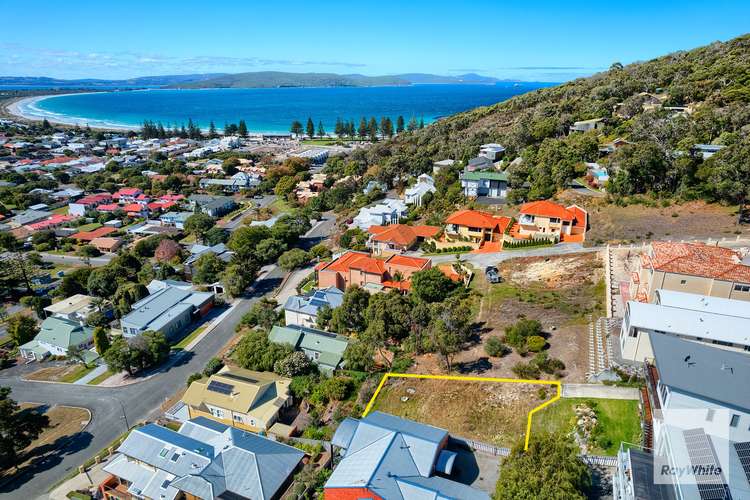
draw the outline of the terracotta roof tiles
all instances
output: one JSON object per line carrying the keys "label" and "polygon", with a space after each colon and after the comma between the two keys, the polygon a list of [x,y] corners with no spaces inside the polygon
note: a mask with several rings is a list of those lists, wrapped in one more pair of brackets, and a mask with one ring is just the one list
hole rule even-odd
{"label": "terracotta roof tiles", "polygon": [[652,256],[645,255],[641,262],[659,271],[698,276],[716,279],[746,283],[750,283],[750,265],[744,264],[739,253],[729,248],[694,243],[654,242],[651,245],[653,252]]}

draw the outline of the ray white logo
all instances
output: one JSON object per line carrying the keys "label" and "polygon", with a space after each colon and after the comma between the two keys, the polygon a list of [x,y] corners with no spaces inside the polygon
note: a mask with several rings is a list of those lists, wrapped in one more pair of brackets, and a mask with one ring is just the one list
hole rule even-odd
{"label": "ray white logo", "polygon": [[663,464],[660,471],[661,475],[668,476],[673,476],[678,478],[691,477],[710,477],[712,476],[721,477],[722,473],[721,467],[712,464],[706,465],[701,464],[695,465],[673,467],[667,464]]}

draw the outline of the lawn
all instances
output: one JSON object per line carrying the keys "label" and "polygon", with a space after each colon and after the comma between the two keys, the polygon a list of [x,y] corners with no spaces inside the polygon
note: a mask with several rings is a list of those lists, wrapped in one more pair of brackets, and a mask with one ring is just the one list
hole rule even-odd
{"label": "lawn", "polygon": [[291,212],[292,208],[286,200],[280,198],[276,198],[268,207],[274,215]]}
{"label": "lawn", "polygon": [[68,208],[70,208],[66,205],[52,210],[52,213],[56,214],[67,215],[68,213]]}
{"label": "lawn", "polygon": [[314,289],[316,285],[316,281],[314,280],[310,280],[303,285],[300,290],[302,294],[306,294],[310,292]]}
{"label": "lawn", "polygon": [[607,443],[605,447],[594,446],[592,453],[611,456],[616,455],[621,442],[634,443],[639,443],[641,430],[638,400],[623,400],[580,398],[563,398],[536,413],[533,420],[532,429],[532,440],[535,432],[571,432],[575,426],[574,406],[586,402],[591,402],[596,409],[601,435],[599,443]]}
{"label": "lawn", "polygon": [[193,331],[182,339],[176,344],[171,347],[174,350],[182,350],[186,348],[193,340],[205,330],[208,325],[205,324],[198,327]]}
{"label": "lawn", "polygon": [[102,227],[102,224],[94,222],[87,224],[83,225],[76,228],[79,232],[92,231],[101,227]]}
{"label": "lawn", "polygon": [[335,145],[339,142],[335,139],[330,139],[321,138],[317,139],[308,139],[301,141],[301,144],[306,145],[331,146]]}
{"label": "lawn", "polygon": [[25,379],[37,381],[45,381],[71,383],[74,382],[93,370],[96,365],[87,366],[80,364],[74,364],[72,365],[66,365],[42,368],[28,375]]}
{"label": "lawn", "polygon": [[102,383],[102,382],[115,374],[115,372],[111,371],[108,369],[107,371],[96,377],[88,382],[87,385],[98,385]]}

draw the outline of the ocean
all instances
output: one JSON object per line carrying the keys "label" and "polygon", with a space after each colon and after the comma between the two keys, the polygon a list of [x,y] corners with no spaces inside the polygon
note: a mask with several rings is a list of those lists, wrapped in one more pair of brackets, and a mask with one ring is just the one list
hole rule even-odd
{"label": "ocean", "polygon": [[185,124],[190,119],[204,129],[213,121],[219,130],[227,123],[235,123],[244,118],[250,132],[287,133],[293,120],[298,120],[304,124],[311,117],[316,126],[322,121],[327,132],[332,133],[337,119],[354,120],[357,126],[361,117],[391,117],[395,124],[397,116],[402,115],[407,122],[411,116],[429,123],[445,116],[480,106],[494,104],[519,94],[555,84],[534,82],[504,83],[493,85],[417,85],[398,87],[359,87],[174,90],[156,89],[61,95],[19,102],[18,110],[26,116],[95,127],[138,127],[146,120],[160,122],[166,126]]}

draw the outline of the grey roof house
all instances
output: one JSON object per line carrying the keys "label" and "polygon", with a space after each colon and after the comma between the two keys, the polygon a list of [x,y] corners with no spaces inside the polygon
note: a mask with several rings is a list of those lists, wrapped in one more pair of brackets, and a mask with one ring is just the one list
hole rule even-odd
{"label": "grey roof house", "polygon": [[348,338],[343,336],[319,330],[294,325],[283,327],[276,325],[269,333],[269,341],[276,343],[283,343],[290,344],[296,350],[304,352],[307,357],[316,364],[322,373],[329,376],[342,365],[344,353],[348,345]]}
{"label": "grey roof house", "polygon": [[99,357],[96,353],[89,350],[93,344],[93,329],[78,321],[60,317],[49,317],[42,322],[40,331],[33,340],[19,347],[20,354],[27,360],[40,360],[50,355],[59,356],[67,356],[70,348],[76,346],[88,352],[85,358],[88,363]]}
{"label": "grey roof house", "polygon": [[343,458],[333,472],[324,487],[326,496],[346,498],[380,498],[392,500],[423,499],[489,500],[490,496],[485,492],[448,478],[452,474],[457,454],[446,449],[449,433],[445,430],[376,411],[361,419],[346,418],[339,426],[331,443],[342,450]]}
{"label": "grey roof house", "polygon": [[132,311],[121,319],[121,328],[124,337],[129,338],[150,330],[161,332],[169,339],[185,329],[193,320],[203,316],[209,311],[213,304],[214,293],[208,292],[198,292],[168,285],[132,305]]}
{"label": "grey roof house", "polygon": [[286,325],[295,325],[313,328],[317,325],[317,316],[320,309],[324,307],[328,307],[333,310],[342,304],[344,292],[335,287],[329,287],[322,289],[316,290],[310,295],[294,295],[289,297],[286,301],[283,307],[285,312],[285,321]]}
{"label": "grey roof house", "polygon": [[204,178],[200,179],[199,184],[202,189],[205,189],[212,186],[217,186],[227,192],[236,192],[258,186],[260,183],[260,179],[256,176],[252,176],[244,172],[237,172],[229,178]]}
{"label": "grey roof house", "polygon": [[503,199],[507,197],[508,183],[508,176],[505,172],[491,171],[470,171],[466,170],[460,176],[460,180],[465,196],[472,198],[480,198]]}
{"label": "grey roof house", "polygon": [[197,498],[205,500],[224,499],[245,499],[260,500],[280,498],[290,483],[304,456],[303,452],[295,448],[200,416],[186,422],[176,431],[154,424],[148,424],[133,431],[117,449],[117,453],[103,469],[112,475],[98,486],[105,498],[123,498],[123,494],[133,495],[138,498],[173,500],[177,498]]}
{"label": "grey roof house", "polygon": [[194,264],[201,256],[210,253],[214,253],[221,261],[228,263],[230,262],[235,253],[229,250],[225,244],[221,243],[211,246],[195,244],[190,247],[190,256],[184,261],[184,269],[189,278],[194,272]]}
{"label": "grey roof house", "polygon": [[199,208],[202,212],[214,217],[219,217],[233,210],[237,204],[233,198],[224,196],[217,196],[194,194],[189,197],[188,200],[193,209]]}

